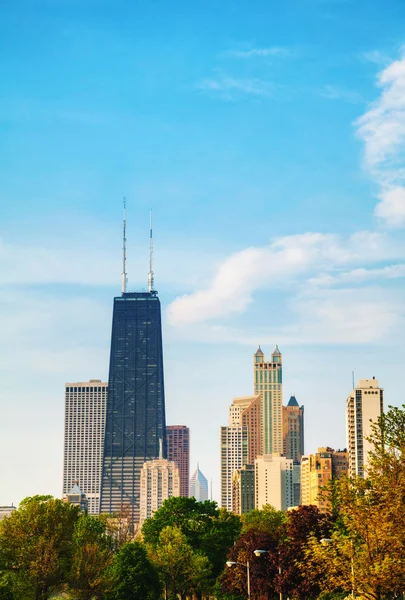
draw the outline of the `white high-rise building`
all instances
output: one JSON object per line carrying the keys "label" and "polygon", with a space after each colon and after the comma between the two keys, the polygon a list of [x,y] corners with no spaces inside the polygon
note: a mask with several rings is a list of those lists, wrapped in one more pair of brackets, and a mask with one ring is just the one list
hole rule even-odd
{"label": "white high-rise building", "polygon": [[139,526],[141,527],[145,520],[152,517],[154,513],[160,508],[165,500],[171,497],[175,497],[180,496],[180,476],[178,467],[175,462],[162,458],[162,453],[160,450],[160,458],[145,462],[141,471],[140,484],[140,519]]}
{"label": "white high-rise building", "polygon": [[221,507],[225,508],[232,512],[232,478],[234,471],[238,470],[247,464],[248,456],[248,427],[240,425],[231,425],[229,426],[222,426],[220,435],[221,455]]}
{"label": "white high-rise building", "polygon": [[202,502],[208,500],[208,480],[200,470],[199,468],[199,464],[197,464],[197,469],[193,474],[191,478],[190,483],[189,496],[195,498],[198,502]]}
{"label": "white high-rise building", "polygon": [[262,450],[263,454],[281,454],[283,451],[283,427],[282,404],[282,356],[277,345],[273,352],[270,361],[266,361],[260,345],[254,356],[254,393],[261,395],[261,405],[260,409],[261,417],[261,426]]}
{"label": "white high-rise building", "polygon": [[356,476],[365,477],[367,470],[368,456],[371,449],[370,442],[366,439],[372,432],[371,426],[372,422],[376,422],[384,410],[384,390],[379,387],[378,381],[374,378],[369,380],[360,380],[357,386],[351,393],[347,399],[346,404],[346,413],[347,439],[349,458],[349,476]]}
{"label": "white high-rise building", "polygon": [[268,504],[279,510],[285,511],[289,508],[295,505],[294,490],[294,479],[295,481],[293,460],[277,454],[270,454],[257,457],[255,464],[255,509],[261,509]]}
{"label": "white high-rise building", "polygon": [[99,509],[105,422],[106,407],[108,384],[95,379],[88,382],[65,383],[65,416],[64,439],[63,488],[63,497],[67,494],[77,481],[87,498],[89,514],[99,514]]}

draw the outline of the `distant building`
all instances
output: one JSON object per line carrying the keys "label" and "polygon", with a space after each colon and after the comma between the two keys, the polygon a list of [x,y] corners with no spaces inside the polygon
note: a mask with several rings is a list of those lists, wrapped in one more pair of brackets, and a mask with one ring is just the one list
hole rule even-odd
{"label": "distant building", "polygon": [[357,386],[351,393],[347,399],[346,404],[346,414],[347,438],[349,457],[349,474],[351,477],[355,476],[364,477],[367,473],[368,456],[371,449],[371,444],[366,438],[372,433],[371,423],[377,421],[384,411],[384,390],[379,387],[378,382],[373,376],[373,379],[367,380],[360,380]]}
{"label": "distant building", "polygon": [[235,425],[233,426],[222,426],[220,429],[220,441],[221,463],[220,479],[221,493],[221,506],[232,512],[232,478],[234,471],[240,469],[247,464],[248,452],[248,430],[247,426]]}
{"label": "distant building", "polygon": [[277,345],[271,356],[271,360],[266,362],[260,345],[254,356],[254,393],[261,395],[261,403],[262,443],[261,443],[263,455],[276,454],[281,454],[283,450],[282,427],[282,356]]}
{"label": "distant building", "polygon": [[329,503],[320,495],[322,488],[324,488],[332,478],[338,478],[348,474],[348,454],[346,450],[338,450],[336,451],[329,447],[319,448],[317,453],[302,457],[301,466],[301,505],[315,505],[323,512],[327,511],[329,507]]}
{"label": "distant building", "polygon": [[197,468],[193,474],[190,481],[190,491],[189,493],[190,497],[194,497],[198,502],[203,502],[208,500],[208,480],[200,470],[197,463]]}
{"label": "distant building", "polygon": [[235,470],[232,476],[232,511],[236,514],[244,514],[254,509],[255,505],[255,473],[253,465],[244,465],[241,469]]}
{"label": "distant building", "polygon": [[80,481],[82,490],[86,495],[88,502],[88,509],[90,514],[98,514],[100,510],[100,494],[106,409],[108,384],[97,379],[86,382],[65,383],[64,456],[63,469],[63,496],[67,494],[76,481]]}
{"label": "distant building", "polygon": [[229,408],[229,426],[245,426],[248,431],[248,438],[247,463],[253,465],[256,457],[262,454],[261,425],[261,414],[260,410],[261,398],[260,394],[253,396],[236,397],[232,399],[232,404]]}
{"label": "distant building", "polygon": [[180,480],[180,496],[188,497],[189,493],[189,470],[190,448],[190,432],[189,428],[183,425],[174,425],[170,426],[166,426],[167,456],[167,460],[174,462],[177,466],[179,470]]}
{"label": "distant building", "polygon": [[145,520],[152,517],[154,513],[160,508],[165,500],[171,497],[176,497],[180,495],[180,476],[178,467],[174,462],[162,458],[162,451],[158,459],[145,462],[141,471],[140,488],[140,515],[139,526],[141,527]]}
{"label": "distant building", "polygon": [[304,406],[300,407],[295,396],[291,396],[287,406],[282,406],[283,424],[283,452],[286,457],[291,459],[295,462],[300,463],[301,458],[304,454]]}
{"label": "distant building", "polygon": [[255,462],[255,508],[261,509],[268,504],[279,510],[285,511],[294,505],[293,468],[293,460],[277,454],[266,454],[257,458]]}
{"label": "distant building", "polygon": [[75,481],[73,486],[69,492],[63,498],[64,502],[69,503],[76,506],[79,506],[81,512],[86,513],[88,512],[88,503],[86,495],[80,488],[77,481]]}
{"label": "distant building", "polygon": [[9,517],[16,509],[16,507],[12,505],[10,506],[0,506],[0,521],[6,517]]}

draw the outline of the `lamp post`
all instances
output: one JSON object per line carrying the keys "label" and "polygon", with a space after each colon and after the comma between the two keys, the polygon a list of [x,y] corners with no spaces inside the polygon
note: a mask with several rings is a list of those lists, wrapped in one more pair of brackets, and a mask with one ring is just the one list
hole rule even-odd
{"label": "lamp post", "polygon": [[[262,554],[271,552],[268,550],[258,549],[254,551],[255,556],[260,557]],[[279,575],[281,576],[282,571],[280,563],[279,562],[278,571]],[[283,600],[283,596],[281,590],[279,593],[279,600]],[[281,577],[280,578],[281,580]]]}
{"label": "lamp post", "polygon": [[247,588],[248,600],[250,600],[251,597],[250,592],[250,567],[248,559],[246,563],[247,564],[235,561],[227,561],[226,564],[229,568],[230,567],[234,565],[240,565],[245,567],[247,571]]}

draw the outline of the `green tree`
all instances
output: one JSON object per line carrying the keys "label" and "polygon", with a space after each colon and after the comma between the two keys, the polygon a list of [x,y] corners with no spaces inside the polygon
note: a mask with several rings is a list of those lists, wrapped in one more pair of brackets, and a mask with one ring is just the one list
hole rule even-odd
{"label": "green tree", "polygon": [[194,498],[174,497],[165,501],[162,506],[151,519],[146,520],[142,528],[142,532],[145,542],[150,546],[156,547],[159,542],[162,531],[168,526],[177,527],[182,532],[191,548],[208,557],[212,570],[213,583],[223,568],[229,548],[233,545],[240,533],[241,527],[241,522],[239,517],[223,509],[218,509],[216,502],[209,501],[197,502]]}
{"label": "green tree", "polygon": [[183,600],[190,592],[199,595],[209,588],[211,572],[210,562],[204,554],[194,551],[179,528],[175,526],[168,526],[161,531],[158,543],[150,549],[150,555],[160,575],[167,600],[177,599],[178,594]]}
{"label": "green tree", "polygon": [[72,535],[79,515],[78,508],[48,496],[35,496],[23,500],[18,509],[0,523],[0,561],[4,566],[4,570],[11,575],[12,591],[16,599],[28,600],[32,598],[36,600],[44,600],[67,580],[71,564]]}
{"label": "green tree", "polygon": [[76,523],[73,537],[72,566],[69,581],[69,587],[74,598],[81,600],[89,600],[102,598],[111,585],[111,575],[108,569],[113,560],[113,539],[106,534],[106,524],[97,517],[88,515],[81,515]]}
{"label": "green tree", "polygon": [[147,556],[145,548],[138,542],[129,542],[124,544],[114,558],[114,562],[111,571],[113,582],[112,590],[107,596],[108,600],[159,600],[161,588],[157,571]]}
{"label": "green tree", "polygon": [[242,531],[244,532],[252,529],[257,532],[261,531],[270,534],[276,531],[281,531],[281,529],[286,520],[286,513],[278,510],[270,505],[266,505],[261,509],[254,509],[242,516]]}

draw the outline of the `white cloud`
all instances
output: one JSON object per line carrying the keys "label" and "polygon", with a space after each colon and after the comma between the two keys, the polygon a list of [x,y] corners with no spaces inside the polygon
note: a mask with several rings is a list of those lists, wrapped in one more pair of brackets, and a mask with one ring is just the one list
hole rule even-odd
{"label": "white cloud", "polygon": [[178,298],[168,307],[168,320],[171,325],[182,326],[225,318],[245,310],[252,301],[254,293],[261,289],[279,289],[298,284],[305,286],[305,281],[313,279],[314,273],[327,273],[338,267],[351,267],[400,255],[405,256],[405,248],[391,243],[384,235],[371,232],[358,232],[345,240],[334,235],[314,233],[279,238],[267,247],[246,249],[230,256],[219,266],[210,284],[205,288]]}
{"label": "white cloud", "polygon": [[361,59],[374,64],[381,65],[385,65],[391,62],[390,57],[386,54],[378,50],[374,50],[369,51],[365,51],[360,54]]}
{"label": "white cloud", "polygon": [[231,100],[241,96],[251,96],[268,98],[273,96],[276,90],[276,86],[270,82],[255,78],[237,78],[229,76],[221,76],[215,79],[206,79],[197,84],[196,88],[202,91],[214,94],[224,99]]}
{"label": "white cloud", "polygon": [[336,100],[342,100],[352,104],[356,104],[363,103],[364,99],[361,94],[356,91],[347,89],[332,85],[327,84],[319,88],[318,92],[320,96],[327,99]]}
{"label": "white cloud", "polygon": [[226,52],[226,56],[245,59],[260,57],[262,58],[278,56],[280,57],[284,56],[288,56],[292,53],[287,48],[274,46],[274,47],[253,48],[246,50],[234,50]]}
{"label": "white cloud", "polygon": [[401,59],[393,62],[378,75],[377,84],[382,90],[380,97],[372,104],[367,112],[356,121],[358,134],[365,144],[365,163],[371,174],[381,188],[379,195],[380,201],[375,210],[375,215],[385,221],[389,226],[396,227],[405,225],[405,179],[404,175],[405,153],[404,149],[405,139],[405,49]]}

